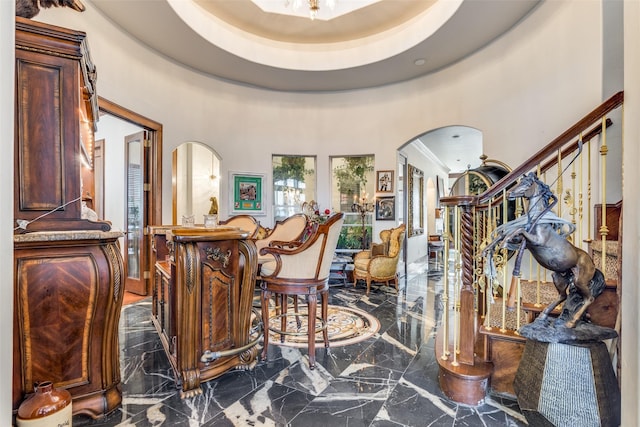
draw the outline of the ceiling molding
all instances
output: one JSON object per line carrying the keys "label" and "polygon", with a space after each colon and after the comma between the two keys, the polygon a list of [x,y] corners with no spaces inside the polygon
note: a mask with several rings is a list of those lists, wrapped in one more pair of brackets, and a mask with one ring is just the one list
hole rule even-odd
{"label": "ceiling molding", "polygon": [[[401,82],[440,70],[478,51],[514,26],[538,4],[540,0],[413,0],[410,4],[418,4],[410,17],[398,14],[392,26],[384,25],[380,17],[403,5],[404,1],[384,0],[330,21],[318,22],[307,18],[283,17],[298,21],[283,21],[261,10],[249,0],[218,1],[206,0],[155,0],[151,8],[149,0],[86,0],[99,9],[101,13],[148,47],[185,66],[203,73],[240,84],[281,91],[338,91],[368,88]],[[325,31],[325,36],[315,39],[307,37],[313,29]],[[356,27],[348,22],[372,23],[372,28]],[[330,39],[330,34],[341,34],[340,38]],[[297,22],[289,26],[282,22]]]}

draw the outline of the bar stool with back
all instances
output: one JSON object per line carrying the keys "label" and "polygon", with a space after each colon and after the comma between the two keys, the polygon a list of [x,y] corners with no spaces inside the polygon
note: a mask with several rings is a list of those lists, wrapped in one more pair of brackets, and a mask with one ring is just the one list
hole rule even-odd
{"label": "bar stool with back", "polygon": [[[261,265],[261,307],[264,330],[264,344],[262,354],[263,361],[267,359],[270,331],[283,335],[307,335],[309,366],[313,370],[316,364],[315,351],[315,335],[322,330],[325,348],[329,349],[327,326],[328,308],[328,281],[331,264],[344,218],[344,213],[338,213],[331,216],[325,223],[319,224],[313,234],[297,247],[285,247],[269,246],[260,250],[260,255],[273,255],[274,259]],[[307,332],[286,331],[286,318],[288,316],[307,316]],[[287,301],[289,296],[296,297],[306,296],[307,313],[295,311],[288,312]],[[270,317],[270,301],[272,295],[280,299],[280,311]],[[280,329],[270,325],[269,318],[281,318]],[[318,293],[321,304],[320,316],[317,316]],[[320,326],[316,327],[316,320],[320,320]]]}

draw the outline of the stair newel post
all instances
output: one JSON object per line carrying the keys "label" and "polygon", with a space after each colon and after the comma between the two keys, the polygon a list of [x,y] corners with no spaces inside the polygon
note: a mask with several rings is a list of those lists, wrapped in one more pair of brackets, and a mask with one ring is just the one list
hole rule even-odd
{"label": "stair newel post", "polygon": [[474,353],[477,325],[477,317],[475,309],[475,293],[473,288],[474,232],[474,224],[472,199],[463,202],[460,206],[460,255],[462,283],[460,290],[460,315],[459,344],[459,363],[474,365]]}

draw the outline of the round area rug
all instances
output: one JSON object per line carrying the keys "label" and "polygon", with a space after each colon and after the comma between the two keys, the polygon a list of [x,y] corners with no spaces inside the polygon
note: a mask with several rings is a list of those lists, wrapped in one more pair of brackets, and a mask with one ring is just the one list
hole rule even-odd
{"label": "round area rug", "polygon": [[[358,309],[348,307],[329,305],[327,324],[330,346],[335,347],[348,345],[363,341],[377,333],[380,327],[380,323],[377,319],[366,312]],[[297,324],[296,317],[291,308],[287,317],[286,332],[302,333],[300,335],[284,335],[285,340],[281,343],[281,334],[269,330],[269,342],[271,344],[295,347],[307,347],[307,326],[306,305],[300,305],[299,313],[304,315],[297,316],[301,323],[299,329]],[[280,329],[280,317],[270,317],[270,328]],[[323,343],[323,335],[320,331],[316,336],[316,343]],[[320,321],[317,320],[316,328]],[[318,317],[321,311],[318,309]]]}

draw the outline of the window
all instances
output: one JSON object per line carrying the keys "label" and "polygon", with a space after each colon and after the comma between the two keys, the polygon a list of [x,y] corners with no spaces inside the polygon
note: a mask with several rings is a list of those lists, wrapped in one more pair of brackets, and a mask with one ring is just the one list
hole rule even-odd
{"label": "window", "polygon": [[296,213],[301,211],[301,207],[304,202],[309,202],[316,199],[316,160],[315,156],[272,155],[274,201],[274,221],[282,220]]}
{"label": "window", "polygon": [[373,154],[363,156],[344,156],[331,158],[331,201],[333,211],[345,212],[345,219],[337,247],[339,251],[348,252],[355,252],[369,247],[372,239],[372,217],[375,206],[374,196],[375,192],[374,159]]}

